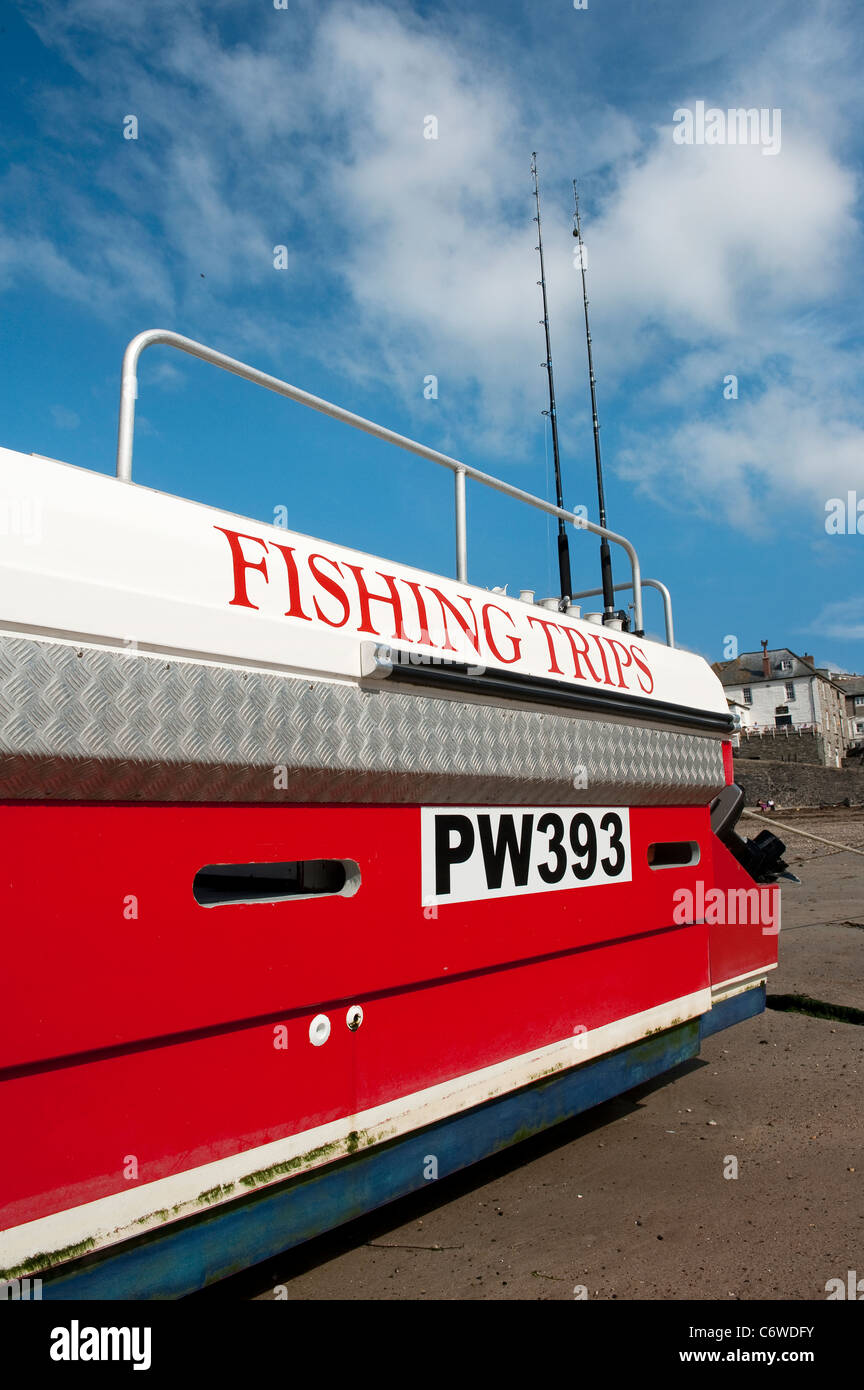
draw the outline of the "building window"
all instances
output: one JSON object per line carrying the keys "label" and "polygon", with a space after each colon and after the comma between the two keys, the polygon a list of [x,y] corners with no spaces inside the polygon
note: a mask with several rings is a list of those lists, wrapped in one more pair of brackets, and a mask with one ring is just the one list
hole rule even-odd
{"label": "building window", "polygon": [[784,659],[779,662],[779,669],[784,672],[792,670],[792,664],[791,660]]}
{"label": "building window", "polygon": [[864,707],[864,695],[856,695],[854,698],[854,706],[857,708]]}
{"label": "building window", "polygon": [[794,701],[795,697],[795,688],[794,683],[788,681],[785,685],[785,693],[787,701]]}
{"label": "building window", "polygon": [[746,705],[752,705],[752,691],[750,687],[743,687],[743,700]]}

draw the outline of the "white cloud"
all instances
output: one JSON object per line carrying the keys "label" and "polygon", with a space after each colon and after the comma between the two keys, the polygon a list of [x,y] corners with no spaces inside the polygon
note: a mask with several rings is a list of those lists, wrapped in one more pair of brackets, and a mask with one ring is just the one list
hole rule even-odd
{"label": "white cloud", "polygon": [[838,601],[825,605],[820,613],[809,627],[808,631],[819,634],[824,638],[832,638],[846,640],[864,640],[864,596],[857,597]]}
{"label": "white cloud", "polygon": [[789,131],[780,154],[766,159],[757,146],[680,146],[673,144],[669,127],[657,130],[651,151],[624,173],[603,216],[592,226],[592,278],[603,287],[605,314],[622,325],[648,319],[664,324],[675,338],[691,342],[746,334],[755,317],[798,308],[837,290],[858,235],[853,215],[856,194],[855,179],[816,140]]}
{"label": "white cloud", "polygon": [[[854,389],[860,363],[843,338],[843,296],[851,293],[861,249],[845,135],[859,94],[834,9],[820,2],[800,21],[774,27],[759,57],[734,70],[730,44],[724,89],[681,94],[647,126],[589,92],[577,105],[554,97],[529,108],[517,54],[498,31],[481,68],[471,18],[425,19],[378,4],[299,5],[289,17],[266,6],[247,17],[241,42],[221,42],[217,20],[232,7],[71,0],[40,10],[39,31],[75,68],[92,97],[85,131],[77,121],[82,89],[51,93],[47,108],[60,144],[65,124],[87,141],[95,187],[70,188],[68,163],[51,144],[41,176],[62,241],[43,217],[0,243],[0,272],[8,283],[30,272],[55,291],[109,312],[131,303],[182,329],[189,318],[237,355],[281,357],[303,345],[356,379],[383,383],[421,412],[423,376],[438,375],[437,442],[455,453],[496,447],[503,470],[541,440],[545,388],[529,160],[532,146],[540,151],[553,338],[565,440],[570,403],[585,409],[579,287],[572,262],[566,170],[582,174],[605,161],[599,210],[586,204],[590,286],[602,412],[629,412],[630,441],[620,463],[631,479],[654,490],[674,490],[674,505],[721,507],[736,524],[753,518],[763,492],[810,506],[860,477],[864,422]],[[681,147],[671,141],[671,111],[701,98],[717,106],[783,105],[783,146],[776,158],[747,147]],[[8,188],[10,205],[34,207],[27,176],[19,171]],[[140,140],[122,140],[121,117],[130,110],[140,115]],[[722,376],[739,375],[739,400],[722,402]],[[289,270],[272,270],[272,247],[289,246]],[[438,140],[422,138],[426,115],[438,117]]]}
{"label": "white cloud", "polygon": [[[731,522],[756,529],[786,526],[788,508],[806,505],[819,527],[825,521],[824,501],[862,483],[864,465],[864,423],[849,418],[846,402],[795,383],[786,386],[772,385],[752,399],[722,402],[708,419],[697,416],[675,426],[658,441],[632,443],[622,453],[619,463],[623,475],[644,486],[656,497],[680,505],[682,499],[705,514],[719,511]],[[766,490],[772,506],[763,506]]]}

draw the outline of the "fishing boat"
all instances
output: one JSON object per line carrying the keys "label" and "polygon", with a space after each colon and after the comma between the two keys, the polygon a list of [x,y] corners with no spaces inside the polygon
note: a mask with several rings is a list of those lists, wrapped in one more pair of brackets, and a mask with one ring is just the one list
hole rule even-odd
{"label": "fishing boat", "polygon": [[[171,331],[153,330],[134,338],[124,357],[117,477],[0,448],[0,486],[7,517],[0,605],[0,793],[3,830],[4,1008],[0,1017],[0,1089],[5,1139],[0,1156],[0,1269],[7,1289],[38,1283],[42,1298],[177,1298],[443,1177],[696,1057],[705,1036],[760,1012],[776,958],[782,845],[767,832],[748,842],[735,831],[742,796],[733,783],[730,715],[722,687],[703,658],[675,647],[670,597],[661,582],[643,580],[634,545],[606,528]],[[453,473],[457,575],[441,576],[152,490],[131,480],[138,357],[155,343],[178,349],[375,436]],[[581,613],[576,594],[545,604],[472,585],[468,577],[466,484],[556,517],[581,545],[593,534],[626,554],[633,621]],[[666,641],[645,637],[641,601],[647,583],[665,600]]]}

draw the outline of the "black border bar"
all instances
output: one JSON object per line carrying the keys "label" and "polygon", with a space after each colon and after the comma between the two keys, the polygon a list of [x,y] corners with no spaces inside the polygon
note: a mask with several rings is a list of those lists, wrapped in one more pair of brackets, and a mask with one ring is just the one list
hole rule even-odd
{"label": "black border bar", "polygon": [[384,677],[395,685],[429,686],[481,696],[490,696],[558,706],[632,719],[673,724],[706,733],[730,735],[734,730],[732,714],[700,710],[649,698],[638,698],[613,690],[586,690],[552,679],[496,670],[477,674],[477,667],[431,659],[418,661],[418,654],[383,645],[375,648],[378,677]]}

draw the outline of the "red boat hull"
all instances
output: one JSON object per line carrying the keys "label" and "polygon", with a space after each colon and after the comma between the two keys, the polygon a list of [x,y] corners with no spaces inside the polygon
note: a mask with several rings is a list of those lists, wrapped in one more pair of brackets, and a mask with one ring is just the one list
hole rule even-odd
{"label": "red boat hull", "polygon": [[[6,1133],[26,1136],[26,1163],[16,1145],[3,1146],[0,1227],[11,1227],[247,1152],[272,1143],[572,1038],[577,1063],[580,1036],[764,969],[776,958],[773,894],[769,917],[747,925],[676,924],[674,893],[704,885],[752,888],[752,883],[711,833],[708,812],[700,808],[634,808],[630,813],[632,882],[422,909],[420,904],[419,807],[105,805],[5,804],[1,813],[7,867],[2,890],[3,915],[20,928],[7,936],[7,968],[16,985],[1,1019]],[[354,896],[202,908],[192,894],[194,876],[205,864],[341,857],[361,864],[362,886]],[[698,842],[700,863],[670,871],[648,866],[648,845],[657,842]],[[323,1012],[333,1023],[327,1046],[310,1046],[310,1020]],[[350,1032],[344,1016],[353,1003],[364,1009],[363,1027]]]}

